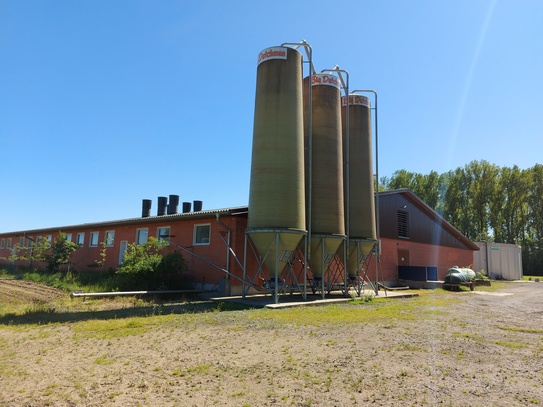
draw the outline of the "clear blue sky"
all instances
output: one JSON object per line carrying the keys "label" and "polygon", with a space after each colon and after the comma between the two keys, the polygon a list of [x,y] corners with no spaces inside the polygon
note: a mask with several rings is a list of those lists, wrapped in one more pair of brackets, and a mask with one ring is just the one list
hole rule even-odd
{"label": "clear blue sky", "polygon": [[444,172],[483,159],[500,166],[527,168],[543,161],[543,0],[430,0],[274,1],[64,0],[32,1],[0,0],[0,159],[2,178],[0,197],[0,231],[4,232],[139,217],[143,198],[153,199],[152,213],[156,215],[156,197],[178,194],[181,201],[204,200],[204,210],[247,205],[249,184],[257,54],[266,47],[305,40],[312,46],[317,71],[337,65],[349,72],[351,89],[375,89],[379,96],[379,176],[390,175],[399,168],[421,173]]}

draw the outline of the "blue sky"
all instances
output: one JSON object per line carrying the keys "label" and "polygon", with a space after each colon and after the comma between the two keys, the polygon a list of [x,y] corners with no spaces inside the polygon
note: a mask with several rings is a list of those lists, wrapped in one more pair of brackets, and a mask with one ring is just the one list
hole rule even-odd
{"label": "blue sky", "polygon": [[318,71],[338,65],[349,72],[351,89],[375,89],[379,96],[379,176],[388,176],[400,169],[422,173],[450,171],[473,160],[485,160],[500,166],[527,168],[543,161],[543,0],[429,0],[277,1],[62,0],[36,1],[0,0],[0,164],[3,177],[0,195],[0,231],[4,232],[139,217],[143,198],[153,199],[152,213],[156,214],[156,197],[178,194],[181,201],[203,200],[205,210],[247,205],[248,201],[257,55],[263,48],[304,39],[313,47],[314,66]]}

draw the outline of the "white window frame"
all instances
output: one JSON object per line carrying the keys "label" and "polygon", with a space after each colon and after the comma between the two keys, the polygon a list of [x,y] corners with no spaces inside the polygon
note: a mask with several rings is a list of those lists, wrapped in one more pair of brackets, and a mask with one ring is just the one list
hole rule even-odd
{"label": "white window frame", "polygon": [[6,248],[10,249],[12,246],[12,239],[10,236],[7,240],[7,243]]}
{"label": "white window frame", "polygon": [[[194,227],[193,241],[193,245],[210,245],[211,228],[211,224],[210,223],[206,223],[204,224],[195,224]],[[198,241],[198,230],[201,228],[205,228],[203,227],[207,227],[208,229],[207,241],[204,240]]]}
{"label": "white window frame", "polygon": [[112,247],[114,246],[115,232],[114,230],[106,230],[104,236],[104,242],[106,247]]}
{"label": "white window frame", "polygon": [[[138,228],[136,231],[136,236],[135,241],[137,245],[142,245],[146,243],[147,243],[149,237],[148,228]],[[140,241],[140,234],[141,232],[145,232],[146,235],[145,240],[146,241]]]}
{"label": "white window frame", "polygon": [[23,237],[20,237],[19,242],[19,247],[25,247],[25,239],[27,238]]}
{"label": "white window frame", "polygon": [[1,238],[0,241],[0,249],[4,249],[5,247],[5,238]]}
{"label": "white window frame", "polygon": [[167,232],[168,237],[171,233],[171,227],[169,226],[164,226],[162,227],[157,227],[157,238],[159,241],[164,240],[169,240],[169,236],[168,238],[161,237],[161,230],[164,231],[166,231],[167,229],[168,234]]}
{"label": "white window frame", "polygon": [[66,233],[66,241],[71,242],[72,242],[72,233]]}
{"label": "white window frame", "polygon": [[[35,241],[34,241],[33,237],[29,236],[27,238],[26,247],[29,248],[30,248],[35,245]],[[23,246],[24,248],[24,245]]]}
{"label": "white window frame", "polygon": [[[92,231],[94,232],[90,232],[89,239],[89,247],[98,247],[99,243],[99,232],[97,231]],[[95,237],[96,237],[96,241],[94,244],[93,239]]]}
{"label": "white window frame", "polygon": [[120,242],[120,249],[119,256],[118,265],[121,265],[124,259],[124,256],[128,246],[128,241],[124,240]]}
{"label": "white window frame", "polygon": [[85,236],[85,232],[78,232],[76,236],[76,243],[80,246],[84,246]]}

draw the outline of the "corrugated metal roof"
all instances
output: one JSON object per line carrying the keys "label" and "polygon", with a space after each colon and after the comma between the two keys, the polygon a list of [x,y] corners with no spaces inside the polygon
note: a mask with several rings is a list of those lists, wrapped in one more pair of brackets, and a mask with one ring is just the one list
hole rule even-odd
{"label": "corrugated metal roof", "polygon": [[204,210],[196,212],[192,212],[172,214],[168,215],[130,218],[126,219],[97,222],[79,224],[46,228],[8,232],[2,232],[0,235],[18,235],[26,233],[31,234],[50,232],[73,229],[88,229],[98,227],[102,227],[110,225],[116,225],[138,223],[145,223],[162,222],[167,219],[192,219],[203,218],[211,216],[226,214],[233,216],[238,215],[242,215],[248,213],[248,206],[242,206],[240,207],[227,208],[211,210]]}

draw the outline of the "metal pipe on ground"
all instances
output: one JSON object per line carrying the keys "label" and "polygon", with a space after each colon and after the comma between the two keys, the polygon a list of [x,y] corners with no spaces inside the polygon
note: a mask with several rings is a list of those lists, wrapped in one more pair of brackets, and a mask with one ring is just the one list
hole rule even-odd
{"label": "metal pipe on ground", "polygon": [[116,292],[103,292],[87,293],[79,291],[72,292],[70,295],[71,298],[89,297],[92,298],[104,297],[127,296],[157,295],[169,294],[173,294],[190,293],[194,294],[208,292],[214,292],[217,290],[160,290],[158,291],[138,291]]}

